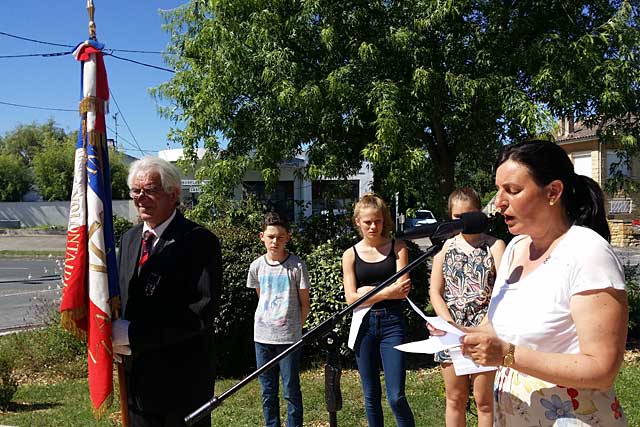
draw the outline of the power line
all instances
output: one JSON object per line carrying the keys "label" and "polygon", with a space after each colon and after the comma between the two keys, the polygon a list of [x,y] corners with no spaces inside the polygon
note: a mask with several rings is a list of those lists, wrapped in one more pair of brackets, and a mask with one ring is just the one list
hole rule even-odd
{"label": "power line", "polygon": [[[116,59],[134,63],[140,65],[168,72],[175,73],[174,70],[142,62],[127,58],[121,57],[109,52],[114,50],[110,49],[106,49],[102,51],[104,56],[110,56]],[[63,52],[41,53],[20,54],[12,55],[0,55],[0,59],[13,58],[36,57],[52,57],[68,55],[74,52]]]}
{"label": "power line", "polygon": [[[0,101],[0,104],[10,106],[24,108],[43,110],[51,111],[55,111],[70,112],[79,113],[78,109],[68,109],[48,107],[41,107],[29,105],[12,103],[8,102]],[[146,155],[149,152],[144,150],[138,145],[137,140],[135,144],[130,141],[122,135],[118,135],[119,139],[124,141],[130,148],[125,151],[132,151],[139,152]],[[125,119],[125,123],[131,134],[133,138],[133,135]],[[110,131],[115,132],[113,128],[112,128],[107,125],[107,127]],[[124,116],[118,106],[118,109],[124,120]],[[117,105],[117,103],[113,97],[113,94],[110,90],[112,98]]]}
{"label": "power line", "polygon": [[21,104],[12,103],[1,101],[0,100],[0,104],[17,107],[23,108],[36,109],[42,110],[57,111],[70,112],[74,112],[78,113],[78,109],[65,109],[61,108],[43,107],[34,106]]}
{"label": "power line", "polygon": [[133,139],[136,146],[140,151],[141,153],[146,154],[141,148],[127,121],[125,116],[120,108],[112,90],[109,88],[110,95],[115,104],[117,109],[121,116],[123,121],[125,124],[130,134]]}
{"label": "power line", "polygon": [[117,59],[134,63],[140,65],[165,71],[173,73],[175,73],[175,70],[170,69],[153,65],[144,63],[130,59],[114,55],[110,53],[105,52],[104,55],[106,56],[110,56]]}
{"label": "power line", "polygon": [[136,50],[121,49],[106,49],[104,50],[122,52],[129,53],[133,53],[152,54],[163,54],[163,52],[159,51]]}
{"label": "power line", "polygon": [[[62,44],[45,41],[30,38],[16,35],[0,31],[0,35],[2,35],[13,38],[31,42],[42,44],[63,47],[67,47],[74,48],[77,46],[73,45]],[[120,49],[108,49],[111,51],[115,51],[133,53],[156,54],[162,54],[161,51],[134,50]]]}
{"label": "power line", "polygon": [[71,54],[73,52],[53,52],[51,53],[38,53],[28,54],[6,55],[0,55],[0,58],[11,58],[32,57],[39,57],[37,56],[46,57],[62,56]]}
{"label": "power line", "polygon": [[[128,139],[121,135],[118,136],[119,141],[122,140],[126,144],[122,144],[124,145],[131,148],[126,148],[122,151],[130,151],[139,152],[143,154],[149,154],[146,151],[136,147],[133,143],[131,143]],[[110,131],[115,133],[114,129],[108,125],[106,125],[107,129]]]}
{"label": "power line", "polygon": [[2,35],[13,38],[31,42],[48,45],[63,47],[68,47],[72,48],[76,46],[49,42],[43,41],[29,38],[15,35],[0,31],[0,35]]}

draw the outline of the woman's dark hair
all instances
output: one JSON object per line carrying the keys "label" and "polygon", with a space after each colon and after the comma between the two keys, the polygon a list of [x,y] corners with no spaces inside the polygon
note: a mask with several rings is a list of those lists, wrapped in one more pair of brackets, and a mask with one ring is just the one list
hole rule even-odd
{"label": "woman's dark hair", "polygon": [[540,186],[545,186],[555,179],[560,180],[564,187],[561,200],[566,209],[568,217],[578,225],[585,226],[595,231],[608,241],[610,241],[610,232],[606,217],[604,206],[604,195],[599,185],[592,178],[575,174],[573,165],[567,153],[559,146],[553,142],[537,140],[531,140],[506,147],[499,158],[496,168],[506,161],[511,160],[526,166],[535,182]]}

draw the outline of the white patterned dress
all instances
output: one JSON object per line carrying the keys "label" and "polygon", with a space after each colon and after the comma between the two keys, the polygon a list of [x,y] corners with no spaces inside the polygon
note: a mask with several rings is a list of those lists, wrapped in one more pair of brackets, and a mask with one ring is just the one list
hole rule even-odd
{"label": "white patterned dress", "polygon": [[[580,345],[570,310],[570,298],[577,293],[591,290],[608,288],[625,289],[623,270],[610,245],[592,230],[573,225],[562,239],[545,262],[517,282],[509,282],[507,276],[510,269],[513,249],[523,238],[517,237],[508,245],[499,270],[488,311],[488,315],[499,337],[509,342],[543,352],[573,354],[580,353]],[[602,390],[566,387],[550,383],[509,368],[501,367],[497,372],[494,385],[494,427],[556,427],[573,426],[610,427],[627,426],[627,421],[613,388]]]}
{"label": "white patterned dress", "polygon": [[[469,327],[478,326],[486,314],[496,275],[495,265],[488,240],[482,241],[473,251],[468,254],[458,246],[459,235],[451,239],[444,257],[443,264],[444,291],[443,298],[455,323],[462,326]],[[451,358],[447,349],[434,354],[434,360],[439,363],[451,363]]]}

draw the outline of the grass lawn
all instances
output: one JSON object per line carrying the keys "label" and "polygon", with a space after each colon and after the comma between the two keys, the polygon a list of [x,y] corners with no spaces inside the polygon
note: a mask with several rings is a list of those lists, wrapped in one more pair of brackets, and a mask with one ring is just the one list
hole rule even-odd
{"label": "grass lawn", "polygon": [[[111,414],[98,422],[91,417],[86,380],[81,380],[38,381],[42,384],[22,384],[14,397],[12,407],[8,412],[0,412],[0,424],[22,426],[118,426],[115,404]],[[416,425],[421,427],[444,426],[444,387],[437,369],[409,371],[407,381],[407,396],[416,417]],[[213,412],[213,427],[260,426],[262,421],[259,384],[254,381],[229,398]],[[305,427],[324,427],[329,426],[324,400],[324,382],[322,369],[316,369],[303,372],[302,381],[305,410]],[[640,426],[640,360],[626,361],[615,384],[619,398],[628,417],[630,426]],[[343,427],[366,427],[360,382],[356,371],[348,370],[343,373],[341,384],[343,399],[343,408],[338,413],[338,426]],[[217,395],[236,384],[237,380],[219,380],[216,385]],[[385,401],[385,425],[394,426],[395,421]],[[468,426],[476,426],[476,420],[474,414],[468,414]],[[283,403],[281,410],[284,419],[286,407]]]}

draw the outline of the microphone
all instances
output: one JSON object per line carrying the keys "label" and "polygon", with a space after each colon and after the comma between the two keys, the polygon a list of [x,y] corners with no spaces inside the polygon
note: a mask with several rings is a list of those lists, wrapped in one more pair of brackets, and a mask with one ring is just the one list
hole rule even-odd
{"label": "microphone", "polygon": [[409,239],[417,239],[427,237],[433,240],[443,240],[449,238],[462,232],[466,234],[475,234],[484,232],[487,228],[489,224],[488,217],[480,211],[472,211],[462,214],[458,219],[427,224],[409,229],[403,232],[398,234],[398,237]]}

